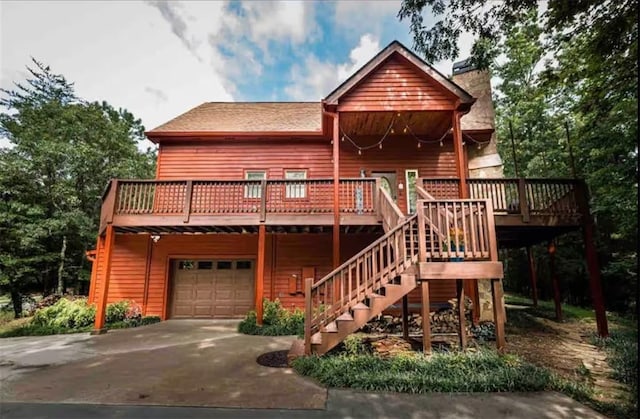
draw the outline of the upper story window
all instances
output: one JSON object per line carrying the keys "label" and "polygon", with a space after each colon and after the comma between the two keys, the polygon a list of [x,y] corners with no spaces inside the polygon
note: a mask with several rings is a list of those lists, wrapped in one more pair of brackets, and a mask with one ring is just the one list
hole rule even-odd
{"label": "upper story window", "polygon": [[[261,198],[262,187],[261,187],[260,183],[254,183],[245,185],[244,196],[246,198]],[[258,181],[266,179],[266,170],[252,170],[245,172],[245,179],[247,180]]]}
{"label": "upper story window", "polygon": [[[287,182],[285,194],[285,198],[306,198],[306,183],[301,181],[302,182]],[[285,179],[290,180],[303,180],[307,178],[307,170],[285,170]]]}

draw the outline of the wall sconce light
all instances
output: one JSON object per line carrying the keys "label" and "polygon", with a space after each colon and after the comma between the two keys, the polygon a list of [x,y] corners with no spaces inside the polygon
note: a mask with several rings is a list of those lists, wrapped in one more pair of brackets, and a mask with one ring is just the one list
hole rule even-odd
{"label": "wall sconce light", "polygon": [[150,237],[154,243],[157,243],[160,239],[161,236],[156,234],[151,235]]}
{"label": "wall sconce light", "polygon": [[401,190],[405,189],[404,188],[404,187],[403,183],[399,183],[398,185],[398,189]]}

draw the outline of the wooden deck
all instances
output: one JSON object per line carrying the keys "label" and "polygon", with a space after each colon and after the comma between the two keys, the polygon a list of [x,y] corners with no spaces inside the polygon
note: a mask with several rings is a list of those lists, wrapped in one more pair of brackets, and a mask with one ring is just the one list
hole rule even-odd
{"label": "wooden deck", "polygon": [[[156,232],[160,233],[193,232],[256,232],[259,225],[265,225],[270,231],[295,232],[325,232],[334,224],[333,198],[334,184],[333,179],[305,179],[301,180],[140,180],[112,180],[104,193],[100,227],[101,233],[109,223],[119,232]],[[378,208],[379,192],[379,179],[369,178],[339,179],[340,224],[344,231],[381,230],[383,217]]]}
{"label": "wooden deck", "polygon": [[[327,179],[276,180],[113,180],[108,186],[103,198],[100,232],[103,232],[107,224],[112,224],[116,232],[123,233],[235,233],[239,232],[256,233],[259,225],[265,225],[268,232],[330,232],[334,223],[334,180]],[[486,200],[492,205],[499,247],[519,247],[546,241],[580,227],[588,210],[586,188],[582,180],[570,179],[467,179],[469,199]],[[340,228],[342,232],[381,232],[388,229],[391,217],[399,217],[390,208],[380,189],[379,178],[344,178],[339,181]],[[455,199],[460,196],[460,180],[453,178],[420,178],[417,182],[419,198],[440,200]]]}
{"label": "wooden deck", "polygon": [[[470,199],[488,199],[492,204],[499,247],[521,247],[544,242],[569,231],[580,229],[588,213],[588,196],[585,182],[580,179],[542,179],[503,178],[499,179],[466,179]],[[460,192],[460,180],[453,178],[421,178],[418,184],[434,199],[445,199],[458,197]]]}

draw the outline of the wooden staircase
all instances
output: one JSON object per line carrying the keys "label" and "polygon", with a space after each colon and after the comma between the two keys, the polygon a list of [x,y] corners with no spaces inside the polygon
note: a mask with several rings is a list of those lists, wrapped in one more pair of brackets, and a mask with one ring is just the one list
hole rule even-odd
{"label": "wooden staircase", "polygon": [[314,284],[311,279],[306,281],[306,316],[305,353],[324,354],[363,326],[370,320],[413,290],[416,286],[415,264],[418,260],[417,225],[417,216],[414,215],[401,221],[398,225],[329,274]]}
{"label": "wooden staircase", "polygon": [[[429,281],[455,280],[461,284],[461,279],[475,280],[479,278],[490,278],[498,281],[497,288],[501,287],[502,265],[498,260],[494,219],[490,201],[465,199],[453,200],[437,200],[422,195],[416,206],[416,214],[406,218],[382,189],[379,203],[385,234],[316,283],[312,278],[305,278],[305,342],[295,342],[291,352],[321,355],[330,350],[387,308],[408,294],[420,284],[427,312],[423,311],[423,316],[429,316]],[[428,319],[423,325],[425,347],[430,348],[429,325]],[[497,325],[499,334],[498,345],[503,346],[503,320],[499,320]],[[500,305],[499,299],[494,298],[495,305]],[[464,300],[459,293],[460,302]]]}

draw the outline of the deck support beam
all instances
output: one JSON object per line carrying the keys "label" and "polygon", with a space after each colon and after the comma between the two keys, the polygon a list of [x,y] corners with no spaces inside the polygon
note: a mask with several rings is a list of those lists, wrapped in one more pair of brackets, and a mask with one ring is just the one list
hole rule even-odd
{"label": "deck support beam", "polygon": [[333,267],[335,268],[340,265],[340,213],[339,190],[340,181],[339,168],[339,114],[336,112],[333,116],[333,134],[332,138],[333,152],[333,178],[334,182],[333,199],[333,207],[334,217],[332,243],[333,252],[332,257]]}
{"label": "deck support beam", "polygon": [[429,280],[422,280],[421,287],[422,306],[421,310],[422,318],[423,340],[423,351],[426,355],[431,353],[431,340],[430,317],[430,305],[429,284]]}
{"label": "deck support beam", "polygon": [[505,308],[503,302],[503,292],[501,279],[491,279],[491,290],[493,302],[493,312],[495,324],[496,344],[498,351],[502,352],[505,348],[506,344],[505,333],[505,322],[506,318],[505,313]]}
{"label": "deck support beam", "polygon": [[[456,279],[457,301],[457,307],[459,322],[458,328],[459,336],[460,347],[462,350],[466,349],[467,343],[466,329],[465,302],[465,292],[462,279]],[[471,282],[473,285],[476,282],[468,279],[467,283]]]}
{"label": "deck support beam", "polygon": [[552,282],[553,292],[554,296],[555,314],[556,321],[562,321],[561,293],[560,290],[559,278],[557,277],[555,260],[556,246],[553,240],[549,242],[548,246],[549,262],[550,274]]}
{"label": "deck support beam", "polygon": [[258,231],[258,243],[256,267],[256,276],[255,299],[256,320],[257,324],[262,325],[263,321],[263,308],[264,286],[265,258],[266,225],[260,224]]}
{"label": "deck support beam", "polygon": [[409,338],[409,324],[408,301],[408,297],[406,294],[402,299],[402,323],[403,337],[405,340]]}
{"label": "deck support beam", "polygon": [[[452,115],[452,130],[456,169],[456,173],[459,180],[459,198],[464,199],[469,198],[469,192],[467,184],[467,167],[460,120],[462,115],[460,112],[454,111]],[[477,281],[467,280],[464,283],[465,293],[469,296],[472,301],[472,322],[475,326],[479,323],[480,313],[479,295]]]}
{"label": "deck support beam", "polygon": [[528,245],[526,249],[527,253],[529,271],[529,275],[531,287],[531,293],[533,305],[535,307],[537,307],[538,303],[537,279],[537,275],[532,247]]}
{"label": "deck support beam", "polygon": [[583,237],[586,257],[589,274],[589,281],[593,307],[595,312],[598,335],[602,337],[609,336],[608,326],[601,283],[600,271],[597,252],[594,241],[594,223],[590,221],[583,226]]}
{"label": "deck support beam", "polygon": [[99,297],[99,301],[97,305],[94,329],[91,333],[94,334],[106,333],[105,324],[105,318],[108,295],[113,251],[115,239],[115,233],[112,224],[107,224],[105,231],[105,236],[102,240],[105,251],[104,270],[104,275],[101,285]]}

